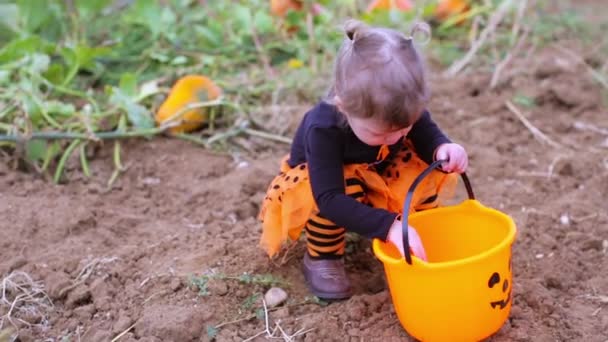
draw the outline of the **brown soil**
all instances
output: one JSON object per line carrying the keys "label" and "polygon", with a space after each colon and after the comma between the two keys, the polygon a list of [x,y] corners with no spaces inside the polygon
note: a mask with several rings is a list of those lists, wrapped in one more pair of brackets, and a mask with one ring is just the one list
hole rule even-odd
{"label": "brown soil", "polygon": [[[282,307],[269,313],[271,331],[277,321],[289,336],[301,329],[313,329],[298,338],[305,341],[343,341],[408,340],[394,313],[381,263],[372,256],[369,242],[352,236],[346,262],[356,294],[346,301],[322,305],[310,299],[300,269],[303,244],[299,243],[284,259],[271,262],[257,246],[261,227],[255,218],[265,190],[288,147],[257,141],[252,145],[259,153],[233,157],[215,155],[189,143],[161,138],[148,141],[132,141],[125,146],[128,169],[109,192],[103,188],[112,171],[110,148],[103,148],[91,166],[94,173],[91,180],[84,180],[75,166],[68,173],[69,183],[57,187],[30,174],[13,172],[0,163],[0,275],[4,278],[13,272],[14,282],[26,274],[43,286],[50,302],[40,293],[32,303],[15,308],[3,326],[14,327],[20,341],[47,340],[108,341],[131,327],[120,341],[207,341],[215,333],[217,341],[241,341],[265,331],[265,317],[254,317],[261,307],[261,297],[271,285],[219,277],[270,274],[289,283],[280,285],[290,297]],[[432,113],[446,132],[470,151],[470,175],[480,202],[510,214],[520,230],[513,248],[514,294],[511,316],[492,341],[577,341],[606,342],[608,337],[608,209],[605,200],[608,189],[608,112],[600,88],[582,66],[552,47],[542,49],[531,59],[514,65],[496,90],[488,90],[489,74],[467,74],[451,80],[433,79]],[[504,104],[518,94],[535,99],[536,107],[517,106],[532,123],[560,146],[553,146],[538,140]],[[216,274],[207,284],[208,295],[201,295],[190,276]],[[585,124],[601,127],[603,131],[590,129]],[[263,333],[256,340],[265,340]]]}

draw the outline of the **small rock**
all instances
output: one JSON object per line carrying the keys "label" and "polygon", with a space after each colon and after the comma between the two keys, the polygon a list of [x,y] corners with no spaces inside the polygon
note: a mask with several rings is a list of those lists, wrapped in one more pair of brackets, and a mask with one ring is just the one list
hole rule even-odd
{"label": "small rock", "polygon": [[93,316],[95,314],[96,310],[93,304],[88,304],[90,305],[81,306],[77,308],[74,309],[74,314],[80,321],[81,322],[86,322],[90,320]]}
{"label": "small rock", "polygon": [[159,178],[151,177],[147,177],[142,180],[142,182],[143,184],[148,185],[157,185],[161,182]]}
{"label": "small rock", "polygon": [[227,294],[229,289],[225,281],[224,281],[220,279],[210,279],[208,283],[208,288],[209,292],[213,295],[223,296]]}
{"label": "small rock", "polygon": [[88,185],[88,189],[87,189],[89,194],[98,194],[102,192],[103,191],[102,187],[98,184],[96,184],[92,183]]}
{"label": "small rock", "polygon": [[82,338],[83,341],[100,342],[102,342],[111,340],[111,336],[110,332],[105,329],[100,328],[96,327],[93,327],[88,330]]}
{"label": "small rock", "polygon": [[37,324],[41,322],[43,318],[44,318],[42,314],[41,314],[35,310],[31,311],[27,311],[19,318],[22,320],[30,324]]}
{"label": "small rock", "polygon": [[583,251],[587,251],[592,250],[602,251],[603,249],[603,241],[598,239],[596,240],[589,240],[584,242],[582,248]]}
{"label": "small rock", "polygon": [[163,342],[163,340],[159,338],[152,336],[145,336],[137,340],[139,342]]}
{"label": "small rock", "polygon": [[173,305],[155,305],[144,308],[143,316],[136,324],[134,333],[139,336],[154,336],[160,338],[164,341],[198,341],[206,322],[213,317],[213,312],[210,308],[200,307],[185,307]]}
{"label": "small rock", "polygon": [[114,322],[113,328],[112,330],[114,335],[120,334],[121,333],[130,327],[133,323],[133,319],[127,315],[123,313],[119,317],[115,323]]}
{"label": "small rock", "polygon": [[348,333],[349,336],[353,336],[356,337],[360,335],[360,329],[354,328],[350,328],[352,329],[349,329],[347,333]]}
{"label": "small rock", "polygon": [[177,292],[180,288],[181,289],[183,284],[179,278],[174,278],[170,283],[170,287],[173,292]]}
{"label": "small rock", "polygon": [[282,303],[287,300],[288,296],[288,295],[283,289],[276,287],[272,287],[274,288],[269,289],[265,295],[264,296],[265,301],[267,306],[270,307],[274,307],[281,304]]}
{"label": "small rock", "polygon": [[79,319],[73,318],[67,322],[66,327],[68,331],[76,331],[76,330],[80,324],[78,320]]}
{"label": "small rock", "polygon": [[104,312],[109,311],[111,308],[110,302],[111,304],[112,298],[110,297],[94,297],[94,303],[95,307],[98,312]]}
{"label": "small rock", "polygon": [[[20,331],[18,336],[17,341],[26,342],[32,342],[37,340],[35,339],[32,331],[27,330],[23,330],[21,331]],[[2,338],[2,333],[0,333],[0,340],[4,341]]]}
{"label": "small rock", "polygon": [[560,168],[559,166],[557,171],[559,175],[564,176],[573,176],[575,173],[574,168],[570,162],[565,162]]}
{"label": "small rock", "polygon": [[523,317],[523,313],[522,309],[518,306],[517,305],[513,305],[511,308],[511,311],[510,316],[514,319],[522,319]]}
{"label": "small rock", "polygon": [[560,217],[560,223],[563,225],[568,226],[570,223],[570,216],[569,218],[568,214],[562,214]]}
{"label": "small rock", "polygon": [[72,283],[68,275],[63,272],[59,271],[50,274],[45,280],[47,287],[47,292],[49,296],[52,300],[59,300],[63,298],[66,294],[65,289],[69,287]]}
{"label": "small rock", "polygon": [[92,296],[92,300],[96,303],[98,302],[99,298],[103,298],[110,297],[110,298],[115,294],[108,283],[104,277],[101,277],[96,279],[90,284],[89,289]]}
{"label": "small rock", "polygon": [[87,304],[91,299],[91,294],[89,290],[86,286],[80,286],[70,292],[66,301],[66,307],[70,308],[74,308],[81,305]]}
{"label": "small rock", "polygon": [[544,282],[546,287],[550,289],[553,288],[558,289],[562,289],[562,284],[560,280],[554,277],[549,276],[547,277],[546,277]]}
{"label": "small rock", "polygon": [[278,319],[285,319],[289,317],[290,316],[290,312],[288,307],[283,307],[277,310],[272,314],[273,318]]}

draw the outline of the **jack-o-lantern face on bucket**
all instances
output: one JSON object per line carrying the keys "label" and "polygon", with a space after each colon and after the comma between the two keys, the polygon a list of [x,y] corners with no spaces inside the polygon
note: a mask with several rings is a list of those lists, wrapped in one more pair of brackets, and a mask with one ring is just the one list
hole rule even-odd
{"label": "jack-o-lantern face on bucket", "polygon": [[488,284],[487,284],[490,289],[498,288],[502,291],[500,293],[505,297],[499,300],[493,301],[490,302],[491,307],[495,309],[505,309],[511,300],[512,284],[509,283],[509,279],[511,279],[511,260],[509,260],[509,265],[508,272],[501,277],[500,273],[496,272],[492,273],[492,274],[488,280]]}

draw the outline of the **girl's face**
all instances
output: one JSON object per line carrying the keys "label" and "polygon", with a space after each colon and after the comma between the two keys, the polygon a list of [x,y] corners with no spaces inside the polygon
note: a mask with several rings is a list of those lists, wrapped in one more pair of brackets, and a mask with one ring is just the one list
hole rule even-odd
{"label": "girl's face", "polygon": [[353,132],[361,141],[370,146],[389,145],[397,143],[400,139],[408,134],[412,127],[411,125],[407,127],[399,129],[389,128],[383,123],[371,118],[359,118],[347,116],[348,122]]}

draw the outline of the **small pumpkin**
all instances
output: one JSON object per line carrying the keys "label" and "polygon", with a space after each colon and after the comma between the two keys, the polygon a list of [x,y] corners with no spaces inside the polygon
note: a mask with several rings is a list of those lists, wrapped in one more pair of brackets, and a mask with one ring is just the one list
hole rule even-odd
{"label": "small pumpkin", "polygon": [[178,80],[172,88],[166,100],[162,103],[157,112],[155,118],[158,126],[169,120],[175,120],[181,124],[168,129],[173,133],[180,133],[193,131],[200,127],[208,118],[207,108],[197,108],[187,111],[179,118],[173,117],[189,104],[199,102],[210,101],[219,98],[222,94],[222,90],[210,79],[204,76],[198,75],[187,75]]}
{"label": "small pumpkin", "polygon": [[303,9],[303,5],[302,1],[294,0],[270,0],[271,9],[271,13],[275,16],[280,17],[284,17],[289,10],[299,11]]}
{"label": "small pumpkin", "polygon": [[469,7],[468,0],[440,0],[435,10],[434,15],[438,20],[443,21],[451,17],[462,13],[466,11]]}
{"label": "small pumpkin", "polygon": [[410,0],[373,0],[368,6],[366,11],[371,12],[375,10],[385,10],[396,9],[402,11],[411,11],[414,7]]}

